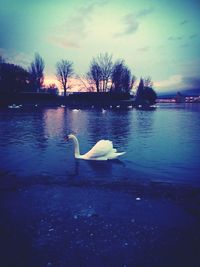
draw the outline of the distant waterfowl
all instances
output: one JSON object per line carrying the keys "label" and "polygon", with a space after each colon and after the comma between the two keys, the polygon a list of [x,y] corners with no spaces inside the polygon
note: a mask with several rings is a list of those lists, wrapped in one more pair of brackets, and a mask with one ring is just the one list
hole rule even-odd
{"label": "distant waterfowl", "polygon": [[79,112],[81,110],[79,109],[74,109],[71,111],[75,112]]}
{"label": "distant waterfowl", "polygon": [[106,110],[102,108],[102,113],[105,113],[106,111]]}
{"label": "distant waterfowl", "polygon": [[136,106],[136,109],[143,110],[154,110],[158,107],[155,105],[143,105],[139,104],[141,105]]}
{"label": "distant waterfowl", "polygon": [[78,140],[76,136],[72,134],[68,134],[66,138],[67,141],[71,139],[73,141],[74,147],[74,154],[75,158],[79,159],[90,160],[102,161],[114,159],[121,155],[125,154],[125,152],[117,152],[117,149],[113,148],[113,144],[112,141],[108,140],[101,140],[97,142],[91,150],[90,150],[85,154],[81,155],[80,152],[79,148],[79,144]]}
{"label": "distant waterfowl", "polygon": [[149,107],[153,108],[157,108],[159,106],[155,105],[152,105]]}
{"label": "distant waterfowl", "polygon": [[67,106],[64,105],[59,106],[65,108]]}
{"label": "distant waterfowl", "polygon": [[14,104],[13,105],[9,105],[8,108],[10,108],[15,109],[13,108],[17,109],[22,107],[22,105],[18,105]]}

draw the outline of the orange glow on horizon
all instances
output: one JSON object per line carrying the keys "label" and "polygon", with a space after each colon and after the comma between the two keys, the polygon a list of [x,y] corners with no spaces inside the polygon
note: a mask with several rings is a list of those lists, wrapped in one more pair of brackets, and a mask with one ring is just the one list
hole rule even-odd
{"label": "orange glow on horizon", "polygon": [[46,77],[45,77],[44,81],[44,85],[47,86],[52,85],[50,84],[55,84],[58,88],[60,91],[60,85],[58,81],[58,80],[55,79],[55,78],[48,76]]}
{"label": "orange glow on horizon", "polygon": [[[67,85],[68,87],[67,91],[72,91],[70,92],[76,91],[74,92],[83,91],[87,91],[87,87],[89,87],[88,83],[87,83],[86,79],[82,78],[84,79],[73,78],[69,78],[68,81]],[[51,76],[46,76],[44,80],[44,85],[47,86],[52,85],[50,84],[55,84],[57,88],[58,88],[60,93],[64,92],[63,91],[62,87],[58,80],[55,78]]]}

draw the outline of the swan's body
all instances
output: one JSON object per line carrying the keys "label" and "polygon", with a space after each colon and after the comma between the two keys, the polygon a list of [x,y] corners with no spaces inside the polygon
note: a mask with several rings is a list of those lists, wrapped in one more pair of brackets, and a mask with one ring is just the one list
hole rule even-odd
{"label": "swan's body", "polygon": [[93,148],[83,155],[80,155],[79,144],[78,139],[72,134],[71,134],[67,136],[67,139],[72,139],[72,140],[74,144],[74,154],[75,158],[79,159],[92,160],[109,160],[117,158],[119,156],[124,154],[126,152],[117,152],[117,151],[114,147],[113,149],[113,144],[111,141],[107,140],[101,140],[96,143]]}

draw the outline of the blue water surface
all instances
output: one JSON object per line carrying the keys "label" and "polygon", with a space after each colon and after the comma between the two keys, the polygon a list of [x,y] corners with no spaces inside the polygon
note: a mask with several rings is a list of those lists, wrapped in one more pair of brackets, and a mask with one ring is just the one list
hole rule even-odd
{"label": "blue water surface", "polygon": [[[200,185],[200,104],[160,104],[155,111],[145,111],[133,109],[129,110],[106,110],[106,111],[91,109],[76,110],[60,107],[51,108],[37,107],[32,108],[24,107],[20,109],[0,109],[0,172],[4,175],[15,175],[17,180],[20,177],[49,177],[53,180],[64,180],[74,179],[86,181],[100,181],[109,182],[122,181],[152,182],[156,181]],[[121,151],[127,152],[118,161],[94,162],[74,159],[72,143],[64,141],[64,136],[72,132],[76,134],[80,142],[81,153],[86,153],[99,139],[108,139],[113,141],[114,147]]]}

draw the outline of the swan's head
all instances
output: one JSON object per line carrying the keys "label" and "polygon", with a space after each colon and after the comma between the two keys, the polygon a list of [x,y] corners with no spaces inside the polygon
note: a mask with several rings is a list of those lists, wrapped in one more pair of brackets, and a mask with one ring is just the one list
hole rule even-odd
{"label": "swan's head", "polygon": [[67,135],[65,136],[65,140],[68,141],[74,137],[74,135],[72,134]]}

